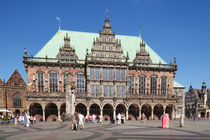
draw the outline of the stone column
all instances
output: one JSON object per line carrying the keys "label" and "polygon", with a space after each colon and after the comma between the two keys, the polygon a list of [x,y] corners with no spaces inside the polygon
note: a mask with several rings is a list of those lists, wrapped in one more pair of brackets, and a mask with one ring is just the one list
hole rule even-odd
{"label": "stone column", "polygon": [[45,121],[45,109],[43,109],[43,121]]}
{"label": "stone column", "polygon": [[139,109],[139,120],[141,120],[141,109]]}
{"label": "stone column", "polygon": [[70,117],[72,115],[75,113],[75,107],[74,105],[75,101],[75,97],[74,92],[72,95],[72,92],[71,87],[72,87],[71,85],[73,84],[71,78],[70,80],[70,75],[68,72],[66,75],[66,115]]}
{"label": "stone column", "polygon": [[128,114],[129,116],[128,112],[128,109],[126,109],[126,120],[128,120]]}
{"label": "stone column", "polygon": [[116,120],[116,109],[114,109],[113,115],[113,119]]}
{"label": "stone column", "polygon": [[100,115],[104,116],[103,115],[103,109],[100,109]]}
{"label": "stone column", "polygon": [[58,111],[58,121],[61,121],[60,110],[59,108]]}
{"label": "stone column", "polygon": [[151,119],[153,120],[154,119],[153,112],[153,108],[151,111]]}
{"label": "stone column", "polygon": [[165,114],[165,107],[163,107],[163,114]]}
{"label": "stone column", "polygon": [[89,115],[89,106],[87,109],[87,115]]}

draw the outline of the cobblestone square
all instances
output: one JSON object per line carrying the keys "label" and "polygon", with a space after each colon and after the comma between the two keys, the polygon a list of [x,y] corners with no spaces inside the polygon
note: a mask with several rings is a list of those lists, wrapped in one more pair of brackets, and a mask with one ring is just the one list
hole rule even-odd
{"label": "cobblestone square", "polygon": [[150,120],[143,124],[139,121],[126,121],[126,123],[122,125],[113,124],[109,124],[109,122],[105,121],[101,124],[85,124],[85,129],[77,131],[71,131],[71,124],[66,123],[52,122],[38,122],[37,124],[33,125],[29,128],[26,128],[21,125],[16,127],[14,125],[6,126],[0,126],[0,140],[46,140],[51,140],[80,139],[88,140],[92,139],[97,140],[105,139],[103,140],[113,139],[117,140],[124,139],[197,139],[195,140],[202,139],[209,139],[210,135],[210,120],[201,120],[199,121],[185,120],[185,127],[181,128],[179,126],[179,120],[170,121],[170,129],[165,129],[161,128],[161,120]]}

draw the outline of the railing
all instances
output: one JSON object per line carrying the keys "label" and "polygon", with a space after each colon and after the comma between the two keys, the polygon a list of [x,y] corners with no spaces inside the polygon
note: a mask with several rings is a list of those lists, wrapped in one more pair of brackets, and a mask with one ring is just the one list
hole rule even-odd
{"label": "railing", "polygon": [[73,64],[84,64],[85,62],[85,60],[68,60],[64,59],[52,58],[44,57],[46,58],[42,57],[24,57],[24,61],[31,62],[37,62],[52,63],[66,63],[70,64],[68,63]]}
{"label": "railing", "polygon": [[[173,69],[177,69],[177,65],[175,64],[163,64],[159,63],[144,64],[140,63],[128,62],[127,58],[126,57],[120,58],[103,57],[99,57],[87,56],[87,60],[89,61],[100,62],[115,62],[124,63],[128,65],[130,67],[134,67],[151,68],[158,68]],[[68,60],[55,58],[39,57],[24,57],[24,61],[27,62],[37,62],[50,63],[67,64],[85,64],[85,60]]]}

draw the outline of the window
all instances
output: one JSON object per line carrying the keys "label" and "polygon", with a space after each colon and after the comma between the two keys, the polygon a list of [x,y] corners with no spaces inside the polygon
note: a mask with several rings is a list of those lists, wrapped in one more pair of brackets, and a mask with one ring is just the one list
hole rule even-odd
{"label": "window", "polygon": [[43,75],[43,73],[41,72],[39,73],[38,74],[38,90],[39,92],[43,92],[44,88]]}
{"label": "window", "polygon": [[113,68],[103,68],[103,80],[108,81],[113,81]]}
{"label": "window", "polygon": [[104,90],[103,89],[104,93],[105,98],[106,97],[110,96],[108,97],[113,97],[113,85],[105,85],[103,86]]}
{"label": "window", "polygon": [[64,72],[63,77],[63,87],[65,93],[66,91],[66,74]]}
{"label": "window", "polygon": [[64,54],[61,54],[61,59],[65,59],[65,58]]}
{"label": "window", "polygon": [[166,77],[161,77],[161,95],[165,95],[166,93]]}
{"label": "window", "polygon": [[116,81],[120,81],[120,69],[116,69]]}
{"label": "window", "polygon": [[151,78],[150,87],[150,94],[154,94],[153,95],[157,94],[157,77],[156,76],[152,76]]}
{"label": "window", "polygon": [[100,94],[100,85],[90,85],[90,93],[92,97],[97,96],[101,95]]}
{"label": "window", "polygon": [[121,69],[121,81],[125,81],[126,79],[126,69]]}
{"label": "window", "polygon": [[111,46],[109,46],[109,51],[112,51],[113,49],[113,47]]}
{"label": "window", "polygon": [[105,42],[106,41],[105,37],[102,37],[102,42]]}
{"label": "window", "polygon": [[94,68],[90,67],[90,80],[100,80],[100,68]]}
{"label": "window", "polygon": [[20,97],[19,93],[16,93],[13,97],[13,107],[15,108],[22,107],[21,96]]}
{"label": "window", "polygon": [[106,46],[102,46],[102,50],[105,51],[106,51]]}
{"label": "window", "polygon": [[134,76],[129,76],[129,87],[128,92],[132,94],[134,94]]}
{"label": "window", "polygon": [[116,80],[119,81],[125,81],[126,79],[126,69],[116,69]]}
{"label": "window", "polygon": [[74,56],[72,55],[70,55],[70,60],[74,60]]}
{"label": "window", "polygon": [[110,36],[109,41],[110,42],[112,42],[112,38]]}
{"label": "window", "polygon": [[50,88],[50,92],[57,92],[58,91],[57,78],[57,73],[52,72],[50,73],[49,74]]}
{"label": "window", "polygon": [[77,93],[84,93],[84,75],[82,74],[77,74]]}
{"label": "window", "polygon": [[139,94],[145,94],[145,84],[146,86],[145,82],[146,84],[146,80],[145,76],[139,76]]}
{"label": "window", "polygon": [[119,85],[115,86],[117,87],[117,97],[125,97],[125,86],[123,85]]}

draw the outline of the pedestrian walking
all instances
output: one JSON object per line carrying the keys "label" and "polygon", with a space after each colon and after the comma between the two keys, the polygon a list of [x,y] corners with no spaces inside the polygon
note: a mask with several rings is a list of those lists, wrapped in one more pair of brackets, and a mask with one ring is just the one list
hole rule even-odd
{"label": "pedestrian walking", "polygon": [[201,116],[199,112],[198,117],[198,119],[199,121]]}
{"label": "pedestrian walking", "polygon": [[146,118],[144,113],[142,113],[141,118],[142,116],[141,120],[142,118],[142,123],[144,124],[146,120],[145,121]]}
{"label": "pedestrian walking", "polygon": [[193,120],[196,121],[196,113],[194,113],[193,116]]}
{"label": "pedestrian walking", "polygon": [[79,131],[81,128],[84,129],[84,116],[79,112],[78,116],[79,120]]}
{"label": "pedestrian walking", "polygon": [[121,114],[119,112],[117,116],[118,120],[118,125],[121,125]]}

